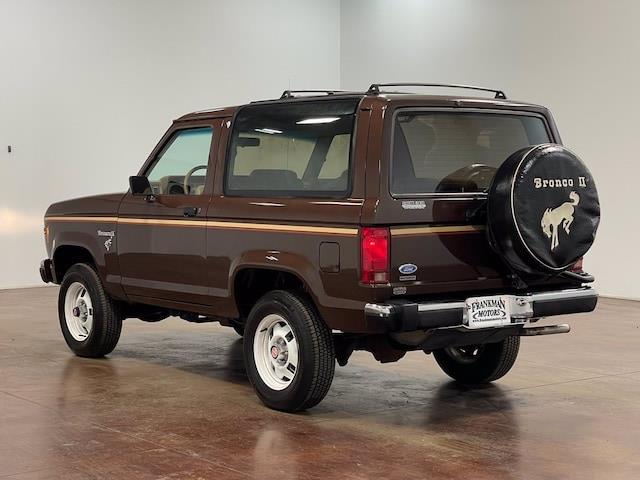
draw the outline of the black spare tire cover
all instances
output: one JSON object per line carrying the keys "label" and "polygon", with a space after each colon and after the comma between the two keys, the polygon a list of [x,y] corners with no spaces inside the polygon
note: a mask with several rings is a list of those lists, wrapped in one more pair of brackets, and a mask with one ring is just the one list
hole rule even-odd
{"label": "black spare tire cover", "polygon": [[569,268],[588,251],[593,243],[600,218],[600,207],[595,183],[587,167],[574,153],[559,145],[543,144],[524,148],[514,153],[501,165],[496,173],[488,194],[487,215],[489,240],[494,250],[514,269],[528,273],[559,273]]}

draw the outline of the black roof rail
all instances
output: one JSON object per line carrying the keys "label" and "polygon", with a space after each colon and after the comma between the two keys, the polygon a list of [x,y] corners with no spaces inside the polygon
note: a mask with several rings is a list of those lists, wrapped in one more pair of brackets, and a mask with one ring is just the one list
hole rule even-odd
{"label": "black roof rail", "polygon": [[342,90],[317,90],[314,89],[310,90],[285,90],[282,94],[280,98],[281,99],[294,98],[295,94],[302,93],[317,93],[321,94],[332,95],[340,93],[346,93]]}
{"label": "black roof rail", "polygon": [[368,94],[377,95],[381,93],[381,87],[411,87],[415,86],[422,87],[434,87],[457,88],[467,89],[494,93],[496,99],[505,99],[507,98],[505,94],[502,90],[492,89],[483,87],[467,85],[455,84],[431,83],[377,83],[370,86],[367,92]]}

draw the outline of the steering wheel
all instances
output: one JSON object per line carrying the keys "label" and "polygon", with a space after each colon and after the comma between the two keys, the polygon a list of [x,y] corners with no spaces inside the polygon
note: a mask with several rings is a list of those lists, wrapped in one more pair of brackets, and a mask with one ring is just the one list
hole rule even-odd
{"label": "steering wheel", "polygon": [[488,190],[497,169],[493,167],[483,164],[472,164],[457,170],[441,180],[436,188],[436,192],[453,192],[457,193],[468,192],[483,192]]}
{"label": "steering wheel", "polygon": [[191,194],[190,189],[190,180],[194,172],[195,172],[202,169],[208,169],[207,165],[198,165],[189,170],[186,174],[184,178],[183,185],[184,193],[187,194]]}

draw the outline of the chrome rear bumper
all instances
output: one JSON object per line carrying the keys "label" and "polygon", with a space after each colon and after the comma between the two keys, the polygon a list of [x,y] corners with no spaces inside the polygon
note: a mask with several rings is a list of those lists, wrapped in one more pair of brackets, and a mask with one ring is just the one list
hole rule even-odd
{"label": "chrome rear bumper", "polygon": [[[466,328],[465,307],[465,300],[455,301],[431,302],[414,302],[406,300],[396,300],[381,304],[366,303],[364,310],[368,322],[385,322],[387,331],[408,331],[447,327],[457,327]],[[579,288],[521,294],[509,296],[511,304],[511,315],[514,324],[523,324],[530,320],[550,316],[577,313],[589,312],[594,310],[597,303],[598,296],[596,291],[588,286]]]}

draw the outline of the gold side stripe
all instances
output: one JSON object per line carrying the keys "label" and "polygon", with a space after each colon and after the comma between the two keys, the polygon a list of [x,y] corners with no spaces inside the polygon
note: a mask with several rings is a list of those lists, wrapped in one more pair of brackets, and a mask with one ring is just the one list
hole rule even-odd
{"label": "gold side stripe", "polygon": [[48,216],[50,217],[45,217],[45,221],[75,222],[94,222],[101,223],[99,222],[108,223],[114,223],[118,221],[118,217],[96,216],[91,217],[87,216]]}
{"label": "gold side stripe", "polygon": [[485,226],[481,225],[460,225],[458,226],[446,226],[424,227],[394,228],[391,229],[392,236],[415,235],[442,234],[473,233],[478,233],[485,230]]}
{"label": "gold side stripe", "polygon": [[206,221],[202,220],[188,220],[166,219],[156,219],[134,218],[118,218],[116,223],[123,224],[146,225],[173,226],[198,227],[206,227]]}
{"label": "gold side stripe", "polygon": [[68,216],[56,217],[46,217],[45,221],[112,223],[139,225],[149,225],[170,226],[230,229],[300,233],[356,236],[358,233],[358,228],[330,227],[307,226],[301,225],[272,224],[199,220],[157,219],[142,218],[94,217]]}
{"label": "gold side stripe", "polygon": [[278,224],[266,224],[252,223],[230,222],[207,221],[207,227],[212,228],[226,228],[235,229],[258,230],[284,232],[309,233],[345,235],[354,236],[358,234],[358,228],[324,227]]}
{"label": "gold side stripe", "polygon": [[[51,216],[45,217],[45,221],[76,222],[113,223],[140,225],[179,226],[190,227],[250,230],[280,232],[320,234],[357,236],[358,228],[308,226],[302,225],[272,224],[201,220],[158,219],[97,216]],[[393,236],[441,234],[476,233],[484,231],[486,226],[480,225],[460,225],[456,226],[441,226],[394,228],[390,229]]]}

